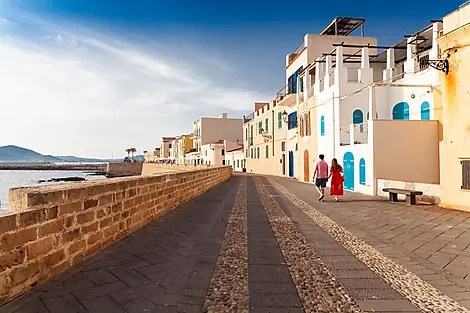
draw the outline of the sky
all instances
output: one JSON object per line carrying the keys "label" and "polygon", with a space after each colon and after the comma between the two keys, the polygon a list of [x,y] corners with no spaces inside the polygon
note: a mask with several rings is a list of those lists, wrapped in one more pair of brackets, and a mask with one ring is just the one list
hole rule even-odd
{"label": "sky", "polygon": [[140,152],[158,147],[162,136],[174,136],[192,132],[192,122],[203,116],[210,117],[227,111],[230,117],[240,117],[252,111],[254,101],[270,101],[285,83],[285,56],[298,46],[306,33],[319,33],[335,16],[366,17],[366,36],[378,37],[380,45],[390,45],[403,39],[403,35],[413,33],[427,25],[431,19],[438,19],[458,8],[463,1],[412,1],[396,0],[392,2],[338,0],[333,3],[327,1],[181,0],[0,0],[0,145],[19,145],[45,154],[108,158],[125,156],[125,148],[134,147]]}

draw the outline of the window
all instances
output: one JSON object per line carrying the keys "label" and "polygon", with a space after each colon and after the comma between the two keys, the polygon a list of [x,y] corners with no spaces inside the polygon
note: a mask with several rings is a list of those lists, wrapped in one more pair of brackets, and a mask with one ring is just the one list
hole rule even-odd
{"label": "window", "polygon": [[269,126],[268,123],[268,119],[266,119],[265,122],[265,127],[264,131],[267,132],[268,132],[269,128],[267,127]]}
{"label": "window", "polygon": [[269,147],[267,144],[265,147],[265,158],[269,158]]}
{"label": "window", "polygon": [[360,109],[356,109],[353,113],[353,124],[362,124],[363,122],[363,114],[361,110]]}
{"label": "window", "polygon": [[240,167],[239,163],[239,160],[237,160],[236,165],[237,169],[238,168]]}
{"label": "window", "polygon": [[325,136],[325,121],[324,116],[321,116],[320,123],[320,132],[321,136]]}
{"label": "window", "polygon": [[257,159],[260,159],[260,147],[257,147]]}
{"label": "window", "polygon": [[253,126],[252,124],[250,127],[251,132],[250,130],[250,134],[249,145],[253,145],[253,137],[254,133]]}
{"label": "window", "polygon": [[245,130],[245,140],[248,141],[248,126]]}
{"label": "window", "polygon": [[258,125],[258,134],[261,135],[262,133],[262,122],[259,122]]}
{"label": "window", "polygon": [[422,103],[421,108],[421,120],[430,120],[430,107],[429,102],[426,101]]}
{"label": "window", "polygon": [[462,184],[461,189],[468,190],[470,190],[470,160],[461,160],[462,170]]}
{"label": "window", "polygon": [[225,160],[222,160],[222,165],[225,165]]}
{"label": "window", "polygon": [[222,156],[223,155],[225,155],[225,150],[223,148],[221,151]]}
{"label": "window", "polygon": [[285,151],[285,145],[286,143],[285,142],[281,142],[281,151]]}
{"label": "window", "polygon": [[172,144],[169,144],[169,148],[171,149],[172,148]]}
{"label": "window", "polygon": [[310,111],[309,111],[306,116],[306,136],[310,136],[311,134],[311,126],[310,115]]}
{"label": "window", "polygon": [[[302,65],[299,69],[288,78],[288,94],[293,94],[297,93],[297,80],[299,73],[303,70],[303,66]],[[301,85],[303,88],[303,83],[301,80]],[[302,88],[301,89],[302,91]]]}
{"label": "window", "polygon": [[392,118],[395,120],[409,120],[409,106],[407,102],[399,102],[401,103],[397,103],[393,108],[392,114]]}
{"label": "window", "polygon": [[250,154],[250,158],[253,158],[253,148],[251,148]]}
{"label": "window", "polygon": [[356,109],[353,113],[353,124],[358,124],[360,128],[360,129],[361,134],[364,130],[363,121],[363,114],[361,110],[360,109]]}
{"label": "window", "polygon": [[288,115],[288,129],[296,128],[297,126],[297,112],[292,112],[292,113]]}
{"label": "window", "polygon": [[282,112],[278,112],[278,129],[281,129],[282,127]]}
{"label": "window", "polygon": [[360,183],[361,185],[365,185],[366,183],[366,171],[365,162],[364,158],[361,158],[359,163],[360,171]]}

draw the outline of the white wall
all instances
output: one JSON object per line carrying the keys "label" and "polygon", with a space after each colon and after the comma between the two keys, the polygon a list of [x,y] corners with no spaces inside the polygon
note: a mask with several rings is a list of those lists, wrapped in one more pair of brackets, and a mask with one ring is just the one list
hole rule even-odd
{"label": "white wall", "polygon": [[201,150],[202,156],[203,161],[205,165],[223,165],[223,160],[225,160],[225,156],[221,154],[223,149],[224,151],[224,145],[222,144],[205,144],[207,145],[203,145]]}

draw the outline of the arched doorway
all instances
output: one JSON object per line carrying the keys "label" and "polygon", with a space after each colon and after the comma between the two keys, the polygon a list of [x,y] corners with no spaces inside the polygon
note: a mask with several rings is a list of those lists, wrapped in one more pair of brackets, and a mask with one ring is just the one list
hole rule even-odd
{"label": "arched doorway", "polygon": [[304,180],[305,182],[309,182],[309,155],[308,150],[304,150]]}
{"label": "arched doorway", "polygon": [[409,120],[409,106],[407,102],[398,102],[393,108],[392,114],[392,118],[395,120]]}
{"label": "arched doorway", "polygon": [[354,155],[350,152],[346,152],[344,155],[343,161],[344,169],[344,176],[345,180],[344,185],[344,189],[350,190],[354,190]]}

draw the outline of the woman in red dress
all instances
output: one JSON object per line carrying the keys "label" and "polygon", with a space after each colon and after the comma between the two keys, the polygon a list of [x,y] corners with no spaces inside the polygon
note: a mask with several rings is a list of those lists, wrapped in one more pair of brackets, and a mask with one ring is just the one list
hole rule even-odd
{"label": "woman in red dress", "polygon": [[343,196],[344,193],[343,188],[343,183],[344,181],[342,173],[343,173],[343,169],[338,163],[336,158],[333,158],[332,161],[332,165],[331,165],[329,178],[331,178],[330,196],[335,196],[335,201],[337,202],[339,201],[338,196]]}

